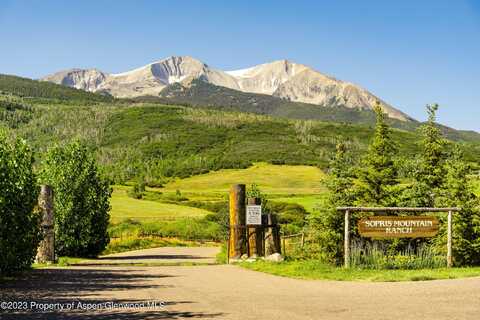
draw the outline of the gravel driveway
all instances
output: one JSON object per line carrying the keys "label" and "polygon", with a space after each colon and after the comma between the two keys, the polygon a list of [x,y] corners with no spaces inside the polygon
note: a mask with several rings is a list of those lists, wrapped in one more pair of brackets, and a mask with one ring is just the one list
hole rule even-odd
{"label": "gravel driveway", "polygon": [[[35,307],[22,312],[0,314],[0,319],[86,319],[190,319],[346,319],[480,319],[480,278],[418,282],[383,283],[319,281],[298,280],[274,276],[227,265],[197,266],[122,267],[109,265],[36,270],[23,279],[0,284],[0,301],[23,301],[36,303]],[[71,310],[42,311],[38,308],[54,307],[54,303],[67,309],[70,304],[75,305]],[[150,310],[140,304],[156,300],[156,306]],[[113,309],[108,307],[110,302],[129,308]],[[84,308],[93,307],[97,310],[82,310],[77,303]]]}

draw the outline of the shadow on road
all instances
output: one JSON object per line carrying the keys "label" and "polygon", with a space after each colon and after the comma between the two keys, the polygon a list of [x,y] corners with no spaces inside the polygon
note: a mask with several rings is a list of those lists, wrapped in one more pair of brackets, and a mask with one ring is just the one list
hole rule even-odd
{"label": "shadow on road", "polygon": [[[108,319],[161,319],[204,318],[211,319],[221,316],[221,314],[184,311],[178,311],[168,310],[171,306],[186,305],[196,303],[192,301],[158,301],[157,307],[148,309],[124,308],[125,309],[100,308],[96,310],[86,310],[77,307],[79,302],[83,304],[102,304],[106,303],[127,304],[144,303],[136,298],[134,289],[159,289],[173,287],[169,285],[161,285],[161,279],[173,276],[160,274],[147,274],[141,270],[116,270],[97,268],[99,269],[44,269],[34,270],[14,280],[10,280],[0,284],[0,302],[15,301],[19,302],[24,301],[28,303],[26,311],[0,310],[0,319]],[[30,307],[32,302],[43,304],[73,304],[76,306],[71,310],[57,310],[53,312]],[[101,291],[108,292],[107,297],[114,291],[130,291],[133,299],[109,299],[105,300],[90,298],[94,296],[102,296]],[[123,298],[128,295],[123,292]]]}
{"label": "shadow on road", "polygon": [[26,312],[8,313],[0,314],[1,320],[18,320],[29,319],[33,320],[56,319],[72,320],[79,319],[93,319],[116,320],[133,320],[174,319],[184,319],[188,318],[197,319],[212,319],[223,316],[223,313],[209,313],[199,312],[177,311],[156,311],[145,311],[139,312],[123,311],[113,311],[85,312],[74,311],[72,312],[34,312],[24,313]]}
{"label": "shadow on road", "polygon": [[33,320],[56,319],[72,320],[79,319],[93,319],[116,320],[133,320],[174,319],[184,319],[188,318],[197,319],[212,319],[224,316],[224,313],[208,313],[200,312],[157,310],[150,311],[104,311],[92,312],[86,311],[43,312],[28,312],[6,313],[0,313],[1,320],[18,320],[29,319]]}
{"label": "shadow on road", "polygon": [[195,256],[191,255],[165,255],[159,254],[157,255],[149,255],[127,256],[107,256],[96,259],[99,260],[145,260],[158,259],[162,260],[164,259],[168,260],[173,259],[207,259],[208,257]]}
{"label": "shadow on road", "polygon": [[160,288],[164,286],[160,285],[154,285],[146,283],[149,279],[157,279],[172,276],[166,275],[150,275],[133,270],[86,269],[41,269],[34,270],[17,279],[0,284],[1,291],[0,296],[4,302],[5,298],[28,299],[49,299],[56,296],[61,297],[79,297],[97,291],[125,290],[147,288]]}

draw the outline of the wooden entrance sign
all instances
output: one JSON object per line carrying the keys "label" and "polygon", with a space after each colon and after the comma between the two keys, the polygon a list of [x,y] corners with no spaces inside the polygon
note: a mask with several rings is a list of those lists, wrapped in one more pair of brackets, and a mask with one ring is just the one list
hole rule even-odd
{"label": "wooden entrance sign", "polygon": [[436,217],[428,216],[373,216],[359,220],[357,225],[360,235],[364,237],[377,238],[410,238],[433,237],[439,232],[439,222]]}
{"label": "wooden entrance sign", "polygon": [[[438,221],[435,217],[415,216],[401,217],[403,216],[379,216],[361,219],[358,225],[359,232],[362,236],[369,237],[386,238],[397,237],[408,237],[413,238],[434,236],[438,231]],[[461,208],[454,207],[450,208],[403,207],[338,207],[337,210],[345,213],[344,228],[344,264],[346,268],[350,267],[350,217],[351,212],[442,212],[448,212],[447,221],[447,267],[452,267],[453,263],[452,252],[452,213],[461,211]]]}

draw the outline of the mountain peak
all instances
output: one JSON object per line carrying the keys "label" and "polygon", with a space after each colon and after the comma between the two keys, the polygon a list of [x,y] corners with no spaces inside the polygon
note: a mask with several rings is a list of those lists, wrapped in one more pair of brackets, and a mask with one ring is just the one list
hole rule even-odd
{"label": "mountain peak", "polygon": [[406,121],[409,117],[364,89],[351,83],[341,81],[321,73],[305,65],[293,62],[286,59],[277,60],[244,69],[229,71],[223,71],[212,68],[201,61],[190,56],[171,56],[125,73],[107,74],[95,69],[73,69],[45,77],[44,80],[90,91],[105,91],[116,97],[132,97],[149,95],[158,96],[162,90],[171,85],[177,83],[188,85],[192,80],[197,79],[219,86],[248,93],[265,94],[292,101],[331,107],[340,106],[349,108],[372,109],[376,102],[380,101],[383,108],[390,117]]}
{"label": "mountain peak", "polygon": [[42,80],[52,82],[79,89],[93,92],[98,90],[99,86],[104,82],[107,77],[107,75],[96,68],[88,69],[72,68],[55,73],[42,79]]}
{"label": "mountain peak", "polygon": [[170,56],[165,58],[164,58],[155,62],[150,64],[160,64],[164,63],[175,64],[179,65],[180,64],[192,64],[203,65],[207,65],[201,61],[190,56]]}

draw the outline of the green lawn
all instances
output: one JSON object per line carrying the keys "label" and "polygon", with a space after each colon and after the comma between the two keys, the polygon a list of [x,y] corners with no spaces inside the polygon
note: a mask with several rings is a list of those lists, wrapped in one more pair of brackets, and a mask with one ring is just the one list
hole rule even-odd
{"label": "green lawn", "polygon": [[112,208],[110,213],[112,222],[118,222],[127,219],[134,219],[138,221],[173,220],[180,218],[203,217],[210,212],[202,209],[154,201],[132,199],[127,194],[128,187],[118,186],[114,186],[111,201]]}
{"label": "green lawn", "polygon": [[178,189],[182,196],[186,197],[190,200],[199,201],[216,201],[227,200],[230,186],[236,183],[244,183],[248,187],[255,182],[271,201],[280,202],[293,203],[301,205],[308,211],[312,213],[324,197],[325,188],[322,184],[325,175],[319,168],[310,166],[274,165],[263,163],[256,163],[255,165],[246,169],[227,169],[211,172],[207,174],[198,175],[183,179],[176,179],[165,185],[165,188],[147,188],[148,191],[161,192],[163,198],[174,196]]}
{"label": "green lawn", "polygon": [[480,179],[478,176],[474,178],[472,178],[472,183],[474,186],[476,195],[479,196],[480,196]]}
{"label": "green lawn", "polygon": [[253,166],[246,169],[226,169],[195,176],[183,179],[178,179],[167,184],[161,191],[166,192],[173,192],[180,189],[182,193],[198,193],[203,194],[224,192],[227,193],[231,185],[241,183],[249,185],[253,183],[257,184],[263,192],[274,194],[309,194],[320,193],[325,190],[321,182],[325,175],[318,167],[307,166],[275,165],[263,163],[258,163]]}
{"label": "green lawn", "polygon": [[253,270],[272,274],[282,276],[301,279],[324,280],[351,281],[397,282],[398,281],[420,281],[442,279],[449,279],[480,276],[480,267],[464,268],[451,268],[412,270],[384,270],[362,269],[347,269],[323,264],[316,261],[288,261],[280,263],[273,263],[261,261],[250,263],[246,262],[240,263],[242,267]]}
{"label": "green lawn", "polygon": [[304,207],[309,213],[313,213],[314,212],[316,207],[324,201],[324,194],[319,194],[317,195],[299,195],[291,196],[287,197],[280,195],[280,197],[273,197],[272,196],[271,201],[276,202],[281,202],[298,204]]}
{"label": "green lawn", "polygon": [[87,260],[87,258],[67,257],[59,257],[57,262],[52,264],[43,264],[36,263],[32,264],[32,268],[36,269],[40,268],[53,267],[66,267],[73,264],[76,264],[83,261]]}

